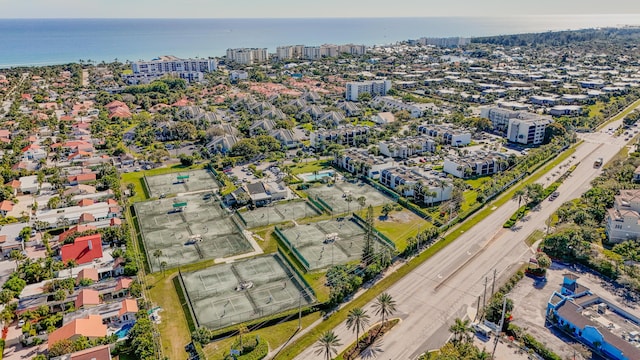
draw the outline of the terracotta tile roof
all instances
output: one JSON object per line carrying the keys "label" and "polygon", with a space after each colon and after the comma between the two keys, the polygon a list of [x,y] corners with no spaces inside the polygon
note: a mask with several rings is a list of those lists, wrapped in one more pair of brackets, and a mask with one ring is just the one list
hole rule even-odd
{"label": "terracotta tile roof", "polygon": [[134,299],[126,299],[122,301],[122,306],[119,312],[119,316],[121,316],[127,313],[137,313],[138,311],[137,301]]}
{"label": "terracotta tile roof", "polygon": [[100,315],[89,315],[87,318],[74,320],[51,333],[48,338],[48,348],[51,349],[53,345],[62,340],[70,339],[75,336],[84,336],[90,339],[103,337],[107,335],[107,326],[102,323],[102,319]]}
{"label": "terracotta tile roof", "polygon": [[88,279],[95,281],[98,281],[99,279],[98,273],[97,269],[93,268],[85,268],[79,271],[77,278],[79,283],[79,280]]}
{"label": "terracotta tile roof", "polygon": [[69,355],[71,360],[110,360],[112,359],[109,345],[101,345],[73,353]]}
{"label": "terracotta tile roof", "polygon": [[59,242],[64,242],[65,239],[69,236],[77,232],[82,232],[90,230],[96,230],[97,228],[96,226],[90,225],[76,225],[64,232],[59,235]]}
{"label": "terracotta tile roof", "polygon": [[78,206],[82,207],[87,206],[93,205],[94,203],[95,202],[91,199],[83,199],[78,202]]}
{"label": "terracotta tile roof", "polygon": [[7,235],[0,235],[0,243],[5,243],[7,238]]}
{"label": "terracotta tile roof", "polygon": [[80,308],[84,306],[99,305],[100,303],[99,293],[97,290],[89,289],[84,289],[79,292],[77,297],[75,301],[75,305],[76,309]]}
{"label": "terracotta tile roof", "polygon": [[88,213],[83,213],[79,218],[79,222],[82,223],[86,223],[93,222],[95,221],[95,217],[92,214]]}
{"label": "terracotta tile roof", "polygon": [[111,218],[110,222],[110,226],[118,226],[122,224],[122,220],[118,218]]}
{"label": "terracotta tile roof", "polygon": [[70,260],[74,260],[79,264],[83,264],[92,262],[95,259],[102,257],[102,249],[101,234],[90,235],[76,238],[73,244],[62,245],[61,252],[62,261],[66,263]]}
{"label": "terracotta tile roof", "polygon": [[119,203],[114,199],[108,199],[107,202],[110,205],[116,205]]}
{"label": "terracotta tile roof", "polygon": [[1,202],[0,203],[0,211],[7,211],[7,212],[12,210],[14,205],[11,201],[5,200]]}
{"label": "terracotta tile roof", "polygon": [[15,189],[16,189],[20,188],[21,184],[22,183],[18,180],[13,180],[5,184],[5,186],[9,186]]}
{"label": "terracotta tile roof", "polygon": [[130,278],[123,277],[118,279],[115,289],[116,292],[124,289],[128,289],[133,281],[131,278]]}

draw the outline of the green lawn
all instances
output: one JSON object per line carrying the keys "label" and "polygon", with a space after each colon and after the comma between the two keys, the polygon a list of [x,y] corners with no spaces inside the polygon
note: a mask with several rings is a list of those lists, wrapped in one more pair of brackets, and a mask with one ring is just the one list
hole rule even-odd
{"label": "green lawn", "polygon": [[[380,218],[382,206],[374,208],[374,227],[393,241],[396,245],[396,250],[402,252],[406,247],[408,243],[408,239],[417,235],[419,231],[423,231],[433,225],[415,214],[409,210],[404,208],[402,211],[392,211],[386,219],[382,219]],[[361,216],[367,216],[362,213],[361,211]]]}
{"label": "green lawn", "polygon": [[478,189],[481,186],[486,182],[491,180],[491,176],[484,176],[486,177],[481,177],[473,179],[468,179],[463,181],[474,189]]}
{"label": "green lawn", "polygon": [[604,108],[604,103],[601,101],[597,101],[595,104],[591,105],[588,106],[588,113],[589,117],[594,117],[601,114],[601,113]]}
{"label": "green lawn", "polygon": [[[269,344],[269,349],[274,349],[288,341],[297,331],[298,327],[298,319],[296,318],[279,324],[278,326],[272,326],[252,331],[244,336],[244,338],[249,338],[257,335],[266,340]],[[230,347],[237,337],[233,336],[228,338],[213,342],[205,346],[203,350],[207,359],[212,360],[220,360],[229,354]],[[320,318],[320,313],[316,312],[302,317],[302,328],[305,328]],[[185,358],[183,356],[178,358]]]}
{"label": "green lawn", "polygon": [[640,106],[640,99],[639,99],[626,108],[626,109],[614,116],[609,120],[604,123],[597,128],[597,130],[601,130],[602,129],[610,123],[619,120],[623,118],[627,115],[637,107]]}
{"label": "green lawn", "polygon": [[534,230],[525,240],[525,244],[526,242],[527,246],[532,246],[536,241],[540,240],[544,237],[545,233],[540,230]]}
{"label": "green lawn", "polygon": [[301,161],[300,163],[289,166],[293,175],[304,173],[312,173],[315,171],[319,171],[324,170],[331,167],[331,160],[317,160],[315,161]]}
{"label": "green lawn", "polygon": [[188,170],[195,170],[204,168],[206,164],[197,164],[187,167],[178,164],[168,167],[162,167],[154,169],[128,173],[123,173],[121,178],[123,187],[132,182],[134,186],[135,195],[129,198],[129,202],[132,203],[147,200],[149,196],[143,184],[143,176],[151,176]]}

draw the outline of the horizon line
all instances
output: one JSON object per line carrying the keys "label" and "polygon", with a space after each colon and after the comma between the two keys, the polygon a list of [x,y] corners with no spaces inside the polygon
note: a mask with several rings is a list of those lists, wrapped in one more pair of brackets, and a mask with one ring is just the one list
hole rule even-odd
{"label": "horizon line", "polygon": [[610,13],[604,14],[600,13],[578,14],[560,14],[556,13],[550,14],[513,14],[491,15],[451,15],[445,14],[425,16],[329,16],[325,17],[321,16],[276,17],[16,17],[6,18],[0,17],[0,20],[265,20],[269,19],[278,20],[285,20],[289,19],[293,20],[300,19],[406,19],[411,18],[415,19],[430,18],[482,18],[531,17],[562,17],[566,16],[577,17],[606,16],[640,16],[640,13]]}

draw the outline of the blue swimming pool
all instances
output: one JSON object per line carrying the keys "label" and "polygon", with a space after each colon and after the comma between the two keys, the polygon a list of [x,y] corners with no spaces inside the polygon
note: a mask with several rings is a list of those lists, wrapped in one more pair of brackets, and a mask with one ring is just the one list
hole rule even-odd
{"label": "blue swimming pool", "polygon": [[115,333],[119,339],[121,339],[127,336],[128,333],[133,325],[134,324],[125,324],[124,326],[117,331]]}
{"label": "blue swimming pool", "polygon": [[326,177],[330,177],[333,176],[334,172],[332,171],[324,171],[313,174],[315,173],[310,173],[300,174],[296,176],[300,178],[304,181],[307,182],[317,181],[322,179]]}

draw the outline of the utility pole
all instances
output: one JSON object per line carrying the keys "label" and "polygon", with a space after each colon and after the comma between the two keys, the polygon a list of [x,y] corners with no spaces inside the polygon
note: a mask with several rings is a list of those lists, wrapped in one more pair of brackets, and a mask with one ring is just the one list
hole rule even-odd
{"label": "utility pole", "polygon": [[496,277],[497,275],[497,271],[494,267],[494,271],[493,280],[491,294],[493,296],[495,288]]}
{"label": "utility pole", "polygon": [[302,329],[301,328],[301,304],[303,293],[304,292],[300,291],[299,302],[298,306],[299,310],[298,326],[298,330]]}
{"label": "utility pole", "polygon": [[504,322],[505,313],[506,309],[506,304],[507,298],[505,295],[503,298],[503,307],[500,321],[499,326],[496,332],[494,342],[494,346],[492,354],[491,359],[494,359],[496,349],[499,338],[499,335],[502,330],[502,329]]}
{"label": "utility pole", "polygon": [[488,277],[485,277],[484,289],[483,298],[483,308],[486,307],[486,293],[487,287]]}
{"label": "utility pole", "polygon": [[478,315],[480,314],[480,306],[481,296],[478,296],[477,307],[476,314],[474,320],[474,321],[478,319]]}

